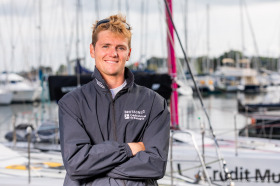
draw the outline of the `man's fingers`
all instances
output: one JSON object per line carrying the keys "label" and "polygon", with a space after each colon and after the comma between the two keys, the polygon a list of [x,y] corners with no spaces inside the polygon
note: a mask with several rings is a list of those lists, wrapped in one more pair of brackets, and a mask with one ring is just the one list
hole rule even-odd
{"label": "man's fingers", "polygon": [[128,143],[129,146],[132,152],[133,156],[135,155],[140,151],[144,151],[145,149],[145,147],[143,142],[138,142],[136,143]]}

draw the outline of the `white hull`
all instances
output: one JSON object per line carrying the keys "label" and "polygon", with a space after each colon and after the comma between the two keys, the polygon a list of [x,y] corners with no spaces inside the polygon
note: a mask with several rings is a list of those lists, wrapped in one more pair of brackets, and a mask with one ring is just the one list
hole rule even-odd
{"label": "white hull", "polygon": [[17,91],[13,91],[13,97],[12,101],[15,102],[23,102],[25,101],[30,102],[34,101],[34,96],[35,90],[19,90]]}
{"label": "white hull", "polygon": [[13,97],[13,93],[12,92],[0,90],[0,105],[7,105],[11,103]]}
{"label": "white hull", "polygon": [[177,90],[179,94],[179,95],[186,96],[191,96],[193,95],[193,91],[191,87],[192,86],[190,86],[186,83],[185,83],[182,81],[177,80],[176,82],[179,86],[179,88]]}
{"label": "white hull", "polygon": [[[227,167],[235,185],[238,186],[255,186],[259,185],[262,186],[279,185],[280,181],[280,171],[279,167],[280,157],[280,140],[271,140],[251,138],[242,138],[240,137],[238,141],[238,150],[236,151],[235,141],[226,140],[219,142],[221,155],[227,161]],[[193,146],[191,140],[188,140],[189,136],[185,134],[180,135],[175,139],[184,141],[184,143],[175,143],[173,146],[173,178],[173,185],[192,185],[185,180],[190,179],[195,180],[195,176],[198,172],[202,173],[203,172],[199,162],[199,159]],[[205,138],[205,159],[208,175],[213,182],[220,185],[229,185],[229,181],[225,177],[220,168],[220,164],[217,160],[217,156],[213,141]],[[170,160],[167,165],[166,175],[159,183],[165,184],[169,182],[169,186],[171,182],[170,176],[171,172]],[[200,135],[196,135],[195,140],[201,152],[201,144]],[[205,185],[205,182],[200,181],[198,185]],[[178,165],[180,168],[182,175],[180,175]],[[182,177],[183,175],[187,177]]]}
{"label": "white hull", "polygon": [[13,73],[8,73],[10,74],[2,74],[0,75],[0,79],[3,89],[10,91],[13,93],[13,97],[12,102],[32,102],[35,100],[35,96],[36,88],[32,86],[32,83],[26,79],[18,75]]}

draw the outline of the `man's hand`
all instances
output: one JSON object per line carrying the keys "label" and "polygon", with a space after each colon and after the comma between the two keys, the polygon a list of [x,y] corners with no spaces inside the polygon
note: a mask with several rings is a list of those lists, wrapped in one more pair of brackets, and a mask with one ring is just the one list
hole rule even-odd
{"label": "man's hand", "polygon": [[143,142],[137,142],[133,143],[128,143],[129,146],[132,152],[133,156],[134,156],[140,151],[145,151],[145,147]]}

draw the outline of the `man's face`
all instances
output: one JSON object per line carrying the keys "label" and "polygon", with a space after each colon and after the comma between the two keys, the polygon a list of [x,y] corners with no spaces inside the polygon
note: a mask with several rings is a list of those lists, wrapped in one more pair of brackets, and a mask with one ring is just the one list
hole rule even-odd
{"label": "man's face", "polygon": [[131,50],[128,46],[128,39],[123,36],[119,35],[116,34],[110,31],[106,30],[107,31],[101,31],[98,35],[98,39],[94,48],[92,44],[90,46],[90,53],[92,58],[95,58],[96,67],[100,72],[103,77],[103,78],[112,77],[124,77],[124,72],[125,64],[129,59]]}

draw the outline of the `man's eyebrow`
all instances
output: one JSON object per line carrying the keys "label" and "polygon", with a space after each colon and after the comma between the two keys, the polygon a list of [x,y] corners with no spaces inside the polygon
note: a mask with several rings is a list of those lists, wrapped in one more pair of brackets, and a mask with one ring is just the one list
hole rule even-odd
{"label": "man's eyebrow", "polygon": [[101,45],[112,45],[109,43],[101,43]]}
{"label": "man's eyebrow", "polygon": [[120,45],[117,45],[117,47],[126,47],[127,49],[127,46],[122,44],[118,44]]}
{"label": "man's eyebrow", "polygon": [[[115,47],[126,47],[126,48],[128,47],[124,44],[119,44]],[[109,43],[101,43],[101,45],[104,45],[109,46],[113,44]]]}

